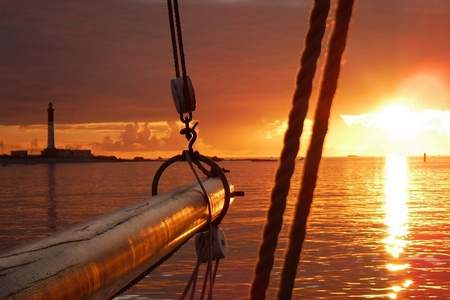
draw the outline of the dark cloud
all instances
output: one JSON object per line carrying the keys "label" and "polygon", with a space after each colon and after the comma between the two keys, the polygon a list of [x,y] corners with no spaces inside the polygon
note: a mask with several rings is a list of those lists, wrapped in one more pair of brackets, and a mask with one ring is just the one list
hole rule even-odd
{"label": "dark cloud", "polygon": [[[46,109],[46,103],[50,100],[54,100],[59,112],[60,119],[68,122],[130,119],[161,114],[165,110],[162,104],[163,100],[156,87],[167,84],[165,78],[168,74],[169,54],[164,57],[168,43],[153,43],[152,40],[161,40],[160,26],[151,26],[163,22],[164,14],[163,5],[154,6],[145,12],[138,3],[119,1],[47,1],[32,2],[20,1],[3,1],[0,5],[0,37],[3,46],[0,51],[0,96],[4,109],[0,114],[0,123],[40,123],[45,117],[41,112]],[[158,63],[162,60],[167,61],[166,65]]]}
{"label": "dark cloud", "polygon": [[[0,124],[42,124],[46,122],[47,101],[54,100],[56,109],[56,122],[61,123],[85,123],[172,120],[176,117],[169,91],[169,81],[173,76],[172,61],[165,3],[159,0],[105,0],[85,1],[49,0],[35,1],[0,1]],[[195,0],[183,1],[182,10],[188,67],[196,87],[198,110],[194,115],[201,121],[202,137],[215,147],[224,148],[230,144],[224,137],[233,142],[241,139],[242,127],[255,128],[260,122],[286,118],[290,104],[298,62],[307,26],[311,1],[271,0]],[[404,78],[421,69],[438,68],[446,86],[450,85],[447,67],[450,60],[450,8],[447,0],[359,0],[356,5],[343,68],[333,112],[336,120],[339,114],[358,114],[369,111],[379,104],[384,95],[393,93]],[[137,147],[151,148],[162,142],[136,130]],[[110,135],[111,141],[104,142],[105,147],[127,147],[131,144],[114,136],[105,128],[105,135]],[[450,108],[450,100],[422,100],[425,105]]]}

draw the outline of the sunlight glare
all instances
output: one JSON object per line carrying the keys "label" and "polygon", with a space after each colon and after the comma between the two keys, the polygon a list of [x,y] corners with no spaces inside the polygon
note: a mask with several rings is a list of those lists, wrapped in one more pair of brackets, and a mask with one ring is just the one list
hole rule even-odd
{"label": "sunlight glare", "polygon": [[377,121],[380,127],[385,130],[388,134],[393,135],[412,135],[415,130],[415,124],[413,116],[409,107],[405,105],[400,103],[396,103],[388,106],[385,108],[377,115],[378,119]]}
{"label": "sunlight glare", "polygon": [[[408,232],[408,166],[407,157],[400,155],[388,155],[385,161],[385,218],[384,222],[387,227],[388,237],[384,239],[385,248],[387,253],[391,255],[391,262],[386,264],[386,269],[392,272],[396,272],[400,273],[410,268],[410,264],[403,262],[399,259],[408,243],[406,239]],[[397,294],[412,284],[412,280],[408,279],[401,284],[396,284],[391,287],[392,292],[387,295],[389,299],[397,299]]]}
{"label": "sunlight glare", "polygon": [[408,170],[407,165],[407,160],[405,156],[395,155],[391,155],[386,158],[385,177],[385,208],[386,214],[384,222],[388,228],[388,236],[385,240],[385,247],[387,252],[391,254],[391,257],[398,258],[403,251],[407,243],[407,242],[404,238],[408,232],[408,209],[407,202],[408,198],[407,187],[408,183],[407,174]]}
{"label": "sunlight glare", "polygon": [[[450,137],[450,110],[426,109],[417,110],[415,107],[407,105],[405,99],[397,98],[389,100],[390,104],[375,112],[371,112],[357,115],[341,115],[342,119],[348,127],[355,127],[355,134],[365,134],[359,138],[364,138],[364,142],[372,145],[365,148],[372,148],[387,154],[394,152],[411,155],[419,155],[425,152],[432,152],[439,153],[449,145]],[[380,148],[380,143],[385,144]]]}

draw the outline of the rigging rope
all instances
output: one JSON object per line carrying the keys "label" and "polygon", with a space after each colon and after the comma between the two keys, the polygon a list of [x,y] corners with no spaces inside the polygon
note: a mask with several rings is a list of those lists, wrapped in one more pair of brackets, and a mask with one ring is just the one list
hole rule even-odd
{"label": "rigging rope", "polygon": [[[217,163],[201,154],[193,149],[197,136],[195,129],[198,123],[196,122],[191,128],[192,114],[196,106],[195,95],[192,83],[187,73],[182,35],[181,21],[179,9],[178,0],[167,0],[167,4],[174,63],[176,78],[171,80],[172,93],[177,111],[180,116],[180,120],[184,123],[185,127],[179,131],[183,135],[188,139],[188,149],[183,151],[182,155],[177,155],[165,161],[157,170],[153,178],[152,185],[152,195],[157,195],[159,181],[164,171],[172,164],[179,161],[186,161],[195,177],[203,195],[207,205],[208,215],[207,223],[208,231],[202,232],[208,234],[205,239],[198,235],[196,240],[197,260],[194,270],[180,298],[184,300],[191,288],[190,299],[193,300],[195,294],[199,268],[202,262],[207,262],[206,272],[203,284],[201,296],[201,300],[203,300],[209,280],[208,300],[213,300],[213,289],[220,259],[225,257],[225,238],[223,233],[218,226],[226,214],[230,204],[231,197],[245,195],[240,191],[231,192],[229,183],[225,174],[228,170],[220,167]],[[224,197],[224,201],[222,209],[219,214],[213,222],[212,208],[211,200],[207,191],[195,168],[196,165],[202,173],[208,177],[215,177],[219,178],[223,185]],[[151,267],[134,279],[116,294],[117,295],[126,290],[147,275],[151,271]],[[161,263],[182,246],[180,245],[168,255],[157,264]],[[207,244],[207,254],[206,260],[203,251],[205,244]],[[212,168],[209,172],[202,164],[202,162]],[[197,242],[202,243],[200,251],[197,248]],[[213,260],[215,260],[214,271],[213,268]],[[180,63],[181,65],[181,77],[180,76]]]}
{"label": "rigging rope", "polygon": [[[179,96],[177,90],[175,100],[178,111],[180,115],[180,119],[185,125],[188,130],[189,128],[189,124],[192,120],[192,113],[195,109],[195,96],[192,83],[187,73],[187,71],[185,59],[184,46],[182,34],[181,17],[180,16],[178,0],[167,0],[168,13],[171,39],[173,54],[176,79],[172,80],[172,89],[176,90],[181,89],[181,94]],[[180,75],[180,64],[181,66],[181,78]],[[190,140],[187,134],[186,137]],[[179,86],[181,82],[181,87]]]}
{"label": "rigging rope", "polygon": [[282,220],[286,205],[286,199],[289,191],[291,178],[295,168],[295,162],[300,146],[300,139],[303,129],[303,124],[307,113],[309,100],[312,90],[312,84],[316,70],[317,62],[321,52],[321,42],[325,32],[328,13],[330,6],[330,0],[315,0],[311,14],[309,24],[309,30],[305,42],[305,48],[301,58],[301,66],[297,76],[296,89],[293,98],[293,105],[289,115],[288,128],[284,137],[284,144],[280,159],[280,163],[275,178],[275,184],[271,194],[271,202],[267,217],[267,222],[264,229],[263,240],[259,250],[259,257],[256,266],[252,284],[250,298],[255,300],[264,299],[270,278],[270,274],[274,261],[274,254],[277,244],[278,236],[282,226]]}
{"label": "rigging rope", "polygon": [[[208,211],[208,223],[204,226],[209,228],[196,236],[195,246],[197,253],[197,261],[191,276],[180,298],[181,300],[185,299],[191,289],[190,300],[194,298],[200,265],[203,261],[207,263],[202,289],[201,298],[203,300],[205,294],[206,288],[209,284],[208,294],[206,298],[209,300],[213,300],[213,289],[219,263],[219,260],[225,257],[225,239],[223,233],[218,226],[225,215],[229,206],[231,197],[244,194],[241,192],[235,192],[231,193],[229,185],[223,169],[213,161],[201,155],[196,151],[192,153],[190,150],[184,150],[182,154],[173,157],[162,164],[155,174],[152,184],[152,195],[158,194],[158,184],[161,176],[168,167],[176,162],[183,161],[187,162],[201,189],[201,193],[206,202]],[[208,177],[219,178],[223,185],[225,198],[222,210],[213,222],[211,201],[204,185],[195,167],[196,166]],[[209,172],[202,164],[203,162],[212,168]],[[215,260],[214,270],[212,270],[213,260]]]}
{"label": "rigging rope", "polygon": [[[187,74],[182,34],[181,21],[179,9],[178,0],[167,0],[168,13],[173,54],[174,60],[175,72],[177,79],[180,77],[180,66],[181,64],[182,92],[182,98],[179,94],[174,100],[178,105],[177,109],[180,115],[180,119],[186,127],[179,132],[185,135],[189,142],[188,151],[184,151],[184,157],[195,177],[202,191],[204,197],[207,203],[208,213],[209,243],[208,255],[209,255],[201,298],[203,299],[204,292],[209,278],[209,284],[208,299],[212,299],[213,278],[212,263],[212,231],[213,227],[212,220],[212,210],[210,200],[207,192],[197,172],[194,167],[194,163],[199,167],[202,172],[206,171],[199,161],[193,149],[193,144],[195,143],[197,135],[195,131],[196,123],[191,128],[189,124],[192,120],[192,110],[195,109],[195,101],[192,84]],[[198,273],[200,265],[200,257],[198,259],[192,275],[180,299],[185,298],[192,285],[191,295],[190,298],[193,299],[195,293]],[[172,88],[177,87],[176,80],[172,82]]]}
{"label": "rigging rope", "polygon": [[186,65],[185,63],[184,46],[182,37],[182,33],[180,16],[179,9],[178,0],[174,0],[175,20],[176,24],[178,44],[180,53],[179,52],[180,57],[181,69],[182,73],[182,77],[185,79],[187,75]]}
{"label": "rigging rope", "polygon": [[178,50],[176,38],[174,18],[173,7],[172,2],[171,0],[167,0],[167,4],[169,21],[170,30],[172,46],[174,62],[175,70],[176,77],[180,77],[179,63],[178,58]]}
{"label": "rigging rope", "polygon": [[[213,288],[213,273],[211,269],[212,267],[212,248],[213,242],[212,233],[213,235],[212,212],[211,201],[204,185],[195,169],[194,164],[191,157],[191,153],[189,151],[185,151],[186,160],[198,183],[201,188],[204,197],[207,203],[208,215],[209,240],[208,255],[209,255],[208,260],[202,291],[201,299],[203,299],[204,292],[206,288],[207,279],[209,279],[209,287],[208,300],[212,300]],[[191,298],[195,292],[195,284],[192,291]]]}
{"label": "rigging rope", "polygon": [[172,45],[173,52],[176,77],[180,77],[180,62],[181,64],[181,74],[183,78],[187,78],[187,72],[185,60],[184,47],[182,35],[181,20],[179,10],[178,0],[167,0],[168,13]]}
{"label": "rigging rope", "polygon": [[312,136],[305,160],[301,189],[298,196],[293,223],[291,227],[288,250],[286,254],[278,296],[279,299],[291,299],[294,284],[301,251],[306,234],[307,220],[313,200],[313,195],[317,180],[317,176],[322,154],[324,141],[326,136],[333,99],[336,91],[340,70],[341,60],[345,47],[354,0],[339,0],[335,20],[335,26],[330,41],[326,63],[317,106],[315,114]]}

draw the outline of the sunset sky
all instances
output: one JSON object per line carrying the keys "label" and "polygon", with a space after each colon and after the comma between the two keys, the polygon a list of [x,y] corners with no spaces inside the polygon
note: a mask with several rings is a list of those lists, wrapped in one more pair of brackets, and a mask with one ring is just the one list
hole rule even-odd
{"label": "sunset sky", "polygon": [[[0,2],[0,152],[8,152],[12,149],[43,149],[46,145],[46,111],[49,100],[53,102],[55,110],[57,148],[90,148],[97,154],[112,154],[124,157],[144,156],[148,157],[167,156],[179,152],[185,144],[184,138],[178,134],[179,127],[178,118],[170,95],[169,82],[174,75],[165,0],[49,1],[14,0]],[[324,154],[330,156],[354,154],[363,155],[384,155],[394,152],[415,155],[425,153],[450,156],[450,2],[445,0],[360,0],[356,3]],[[278,156],[280,151],[293,91],[312,1],[292,0],[185,0],[181,3],[188,68],[195,85],[198,107],[193,117],[200,122],[198,148],[206,154],[224,156]],[[305,142],[311,132],[313,104],[306,123]],[[318,76],[313,102],[317,96]],[[302,143],[302,154],[308,144]]]}

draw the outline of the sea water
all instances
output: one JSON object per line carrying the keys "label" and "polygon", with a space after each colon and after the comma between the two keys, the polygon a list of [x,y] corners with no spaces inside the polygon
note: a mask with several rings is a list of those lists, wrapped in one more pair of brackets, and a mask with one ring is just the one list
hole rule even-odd
{"label": "sea water", "polygon": [[[322,161],[305,243],[295,284],[294,299],[405,299],[450,298],[450,158],[430,156],[425,164],[422,159],[390,156],[385,158],[324,158]],[[0,168],[0,251],[25,243],[30,240],[42,238],[72,225],[141,201],[149,196],[152,177],[160,162],[130,162],[126,163],[98,163],[41,165],[8,165]],[[277,162],[226,161],[221,164],[231,170],[230,177],[237,190],[245,190],[245,197],[237,198],[222,224],[228,244],[227,257],[221,261],[214,289],[214,299],[244,299],[248,296],[270,199]],[[178,299],[183,290],[195,264],[195,252],[193,242],[188,242],[175,255],[144,279],[117,299]],[[298,161],[276,254],[275,266],[272,271],[268,299],[275,299],[279,283],[284,254],[288,243],[289,224],[292,219],[304,162]],[[193,179],[187,166],[175,166],[161,181],[161,190],[174,188]],[[203,270],[198,281],[202,282]]]}

